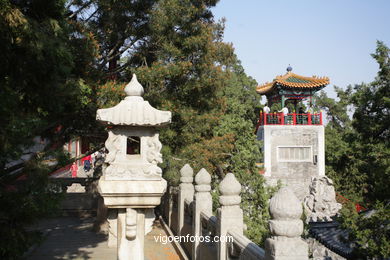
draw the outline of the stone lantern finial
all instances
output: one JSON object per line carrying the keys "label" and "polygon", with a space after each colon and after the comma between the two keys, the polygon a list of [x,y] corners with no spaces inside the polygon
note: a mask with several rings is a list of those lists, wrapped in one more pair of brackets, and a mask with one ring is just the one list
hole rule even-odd
{"label": "stone lantern finial", "polygon": [[137,74],[133,74],[133,76],[131,80],[126,86],[124,90],[127,96],[138,96],[140,97],[144,94],[144,90],[142,86],[138,81],[136,75]]}

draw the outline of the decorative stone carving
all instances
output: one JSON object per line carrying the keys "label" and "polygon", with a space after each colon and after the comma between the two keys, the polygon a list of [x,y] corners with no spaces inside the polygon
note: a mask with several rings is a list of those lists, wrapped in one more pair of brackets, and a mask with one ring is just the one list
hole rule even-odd
{"label": "decorative stone carving", "polygon": [[199,192],[207,192],[211,190],[211,186],[210,185],[211,181],[211,177],[209,173],[203,168],[196,174],[195,179],[196,186],[195,184],[195,190]]}
{"label": "decorative stone carving", "polygon": [[273,220],[284,220],[299,219],[302,213],[302,208],[301,203],[299,200],[291,190],[290,188],[284,187],[279,190],[273,197],[270,201],[270,212]]}
{"label": "decorative stone carving", "polygon": [[126,211],[126,238],[130,240],[132,240],[136,238],[137,230],[137,211],[133,209],[129,208],[127,208]]}
{"label": "decorative stone carving", "polygon": [[211,182],[211,177],[209,173],[203,168],[196,174],[195,179],[195,181],[197,185],[209,185]]}
{"label": "decorative stone carving", "polygon": [[303,231],[303,223],[300,219],[302,212],[302,206],[300,201],[288,187],[281,188],[270,200],[270,211],[272,218],[269,222],[270,226],[270,230],[273,236],[267,239],[265,245],[265,260],[308,260],[308,245],[300,237]]}
{"label": "decorative stone carving", "polygon": [[238,206],[241,202],[241,196],[239,195],[241,191],[241,184],[240,184],[232,173],[228,173],[225,177],[221,182],[219,186],[219,189],[221,193],[219,200],[222,206],[234,206],[234,205]]}
{"label": "decorative stone carving", "polygon": [[[106,179],[115,180],[126,180],[155,179],[161,179],[162,170],[156,165],[162,162],[162,156],[160,152],[162,146],[159,140],[159,135],[151,129],[134,128],[130,129],[118,128],[110,129],[106,145],[108,152],[105,161],[108,165],[105,170]],[[127,138],[133,136],[140,137],[140,154],[136,154],[132,155],[126,154]]]}
{"label": "decorative stone carving", "polygon": [[181,176],[180,181],[183,183],[192,183],[193,181],[193,170],[189,164],[185,164],[180,171]]}
{"label": "decorative stone carving", "polygon": [[[111,209],[117,209],[117,219],[110,219],[111,230],[117,225],[117,236],[112,231],[111,240],[118,238],[118,260],[135,259],[139,260],[144,259],[144,233],[150,231],[154,219],[153,208],[160,204],[162,196],[166,190],[167,183],[162,177],[162,171],[157,164],[162,162],[162,156],[160,152],[162,146],[160,142],[157,127],[169,124],[171,120],[171,112],[158,110],[154,108],[146,101],[142,97],[144,90],[134,74],[132,79],[125,89],[127,97],[114,107],[105,109],[98,109],[97,114],[97,120],[108,125],[108,138],[105,143],[108,152],[103,169],[103,175],[99,180],[98,189],[104,200],[104,204]],[[111,246],[116,241],[110,241]]]}
{"label": "decorative stone carving", "polygon": [[129,84],[126,85],[124,90],[127,96],[130,97],[134,97],[132,96],[138,97],[143,95],[144,94],[144,90],[141,84],[139,83],[135,74],[133,74],[133,77]]}
{"label": "decorative stone carving", "polygon": [[120,136],[113,133],[113,131],[108,131],[108,138],[105,143],[105,147],[106,147],[108,152],[105,158],[105,162],[111,164],[109,163],[113,163],[116,157],[116,154],[121,151],[121,143]]}
{"label": "decorative stone carving", "polygon": [[342,205],[336,201],[336,195],[332,180],[325,176],[321,177],[313,177],[310,184],[309,188],[310,194],[304,198],[304,205],[306,213],[308,217],[308,221],[316,222],[317,221],[332,221],[332,217],[338,214],[339,210],[341,209]]}
{"label": "decorative stone carving", "polygon": [[279,236],[292,237],[297,237],[301,235],[303,231],[303,222],[300,220],[270,220],[269,223],[271,233],[272,233]]}
{"label": "decorative stone carving", "polygon": [[158,134],[154,135],[156,136],[150,137],[148,138],[147,143],[148,147],[148,151],[146,155],[146,158],[148,162],[153,164],[156,165],[163,162],[162,158],[162,154],[160,152],[162,145],[160,141],[159,142]]}
{"label": "decorative stone carving", "polygon": [[67,187],[67,193],[85,193],[86,191],[85,186],[80,185],[82,184],[76,183],[72,183],[72,185]]}
{"label": "decorative stone carving", "polygon": [[[144,126],[161,126],[170,123],[171,115],[170,111],[162,111],[152,108],[149,103],[142,98],[143,89],[137,80],[135,74],[130,82],[126,87],[125,91],[128,96],[113,108],[101,109],[97,110],[97,119],[103,123],[116,126],[108,130],[109,134],[105,144],[108,151],[105,161],[108,165],[104,170],[105,180],[144,180],[144,179],[157,180],[161,179],[162,170],[156,165],[162,162],[162,156],[160,152],[162,146],[159,140],[159,136],[154,128],[147,128]],[[128,139],[134,137],[139,138],[139,154],[133,153],[129,154]]]}

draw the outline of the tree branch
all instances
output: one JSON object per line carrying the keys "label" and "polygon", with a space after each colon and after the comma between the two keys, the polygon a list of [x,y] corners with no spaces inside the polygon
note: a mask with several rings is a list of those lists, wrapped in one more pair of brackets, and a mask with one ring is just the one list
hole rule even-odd
{"label": "tree branch", "polygon": [[71,19],[75,16],[77,15],[83,10],[89,6],[93,3],[93,0],[86,2],[85,4],[81,6],[78,10],[74,12],[70,15],[69,14],[68,18]]}

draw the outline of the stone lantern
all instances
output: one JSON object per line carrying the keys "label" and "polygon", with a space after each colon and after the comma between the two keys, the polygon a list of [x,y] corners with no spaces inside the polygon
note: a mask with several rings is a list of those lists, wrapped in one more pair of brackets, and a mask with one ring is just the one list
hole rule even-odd
{"label": "stone lantern", "polygon": [[111,108],[97,110],[97,120],[107,125],[108,133],[108,138],[105,143],[108,153],[105,160],[106,166],[99,181],[98,188],[106,207],[118,210],[117,223],[117,235],[118,259],[144,259],[145,213],[160,204],[162,196],[166,190],[167,183],[162,177],[162,171],[157,164],[162,162],[161,145],[157,128],[169,124],[171,120],[171,112],[158,110],[154,108],[142,97],[144,90],[134,74],[132,80],[125,88],[126,98],[117,105]]}

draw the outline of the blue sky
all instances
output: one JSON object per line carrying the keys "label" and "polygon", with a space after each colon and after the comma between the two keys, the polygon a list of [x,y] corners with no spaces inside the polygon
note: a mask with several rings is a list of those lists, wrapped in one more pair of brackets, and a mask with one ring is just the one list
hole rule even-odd
{"label": "blue sky", "polygon": [[330,77],[331,84],[326,88],[328,93],[334,97],[333,84],[343,88],[349,84],[358,84],[362,82],[372,82],[378,70],[378,66],[370,55],[376,49],[376,40],[380,40],[390,47],[390,0],[328,0],[324,1],[312,0],[240,0],[222,0],[212,10],[216,19],[226,18],[224,41],[233,43],[235,50],[245,69],[246,73],[256,79],[259,84],[270,81],[277,75],[285,74],[287,65],[291,64],[295,73],[308,76],[316,75]]}

